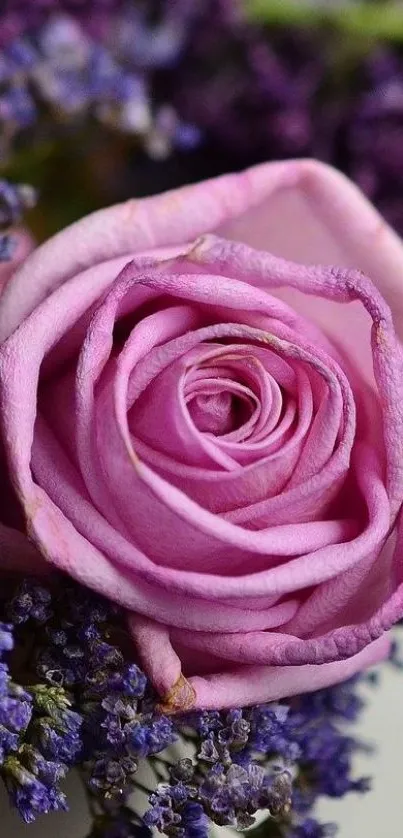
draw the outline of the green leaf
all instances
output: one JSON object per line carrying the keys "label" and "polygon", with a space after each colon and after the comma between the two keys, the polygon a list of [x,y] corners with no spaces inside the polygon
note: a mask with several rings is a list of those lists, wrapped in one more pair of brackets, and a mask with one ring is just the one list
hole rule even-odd
{"label": "green leaf", "polygon": [[328,6],[300,0],[244,0],[244,6],[247,18],[254,21],[273,25],[324,26],[332,27],[342,33],[353,34],[361,38],[380,39],[403,42],[403,13],[402,6],[396,2],[376,3],[345,3],[335,6]]}

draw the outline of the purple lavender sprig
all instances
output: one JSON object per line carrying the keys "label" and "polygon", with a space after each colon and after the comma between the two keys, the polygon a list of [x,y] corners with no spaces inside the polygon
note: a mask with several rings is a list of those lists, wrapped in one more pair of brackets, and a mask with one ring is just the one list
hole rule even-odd
{"label": "purple lavender sprig", "polygon": [[67,802],[65,794],[59,789],[59,784],[67,772],[67,767],[58,762],[52,762],[45,759],[35,749],[22,745],[17,755],[11,754],[4,760],[2,767],[2,775],[11,801],[26,823],[32,823],[38,815],[67,809]]}
{"label": "purple lavender sprig", "polygon": [[53,618],[52,599],[52,593],[45,587],[28,579],[21,582],[13,597],[6,603],[5,610],[8,618],[11,624],[16,627],[25,624],[29,621],[41,625],[49,622]]}
{"label": "purple lavender sprig", "polygon": [[0,263],[9,261],[12,257],[15,251],[16,242],[14,236],[6,231],[11,227],[20,223],[25,211],[33,206],[36,201],[36,194],[33,188],[25,184],[14,184],[4,180],[0,180]]}
{"label": "purple lavender sprig", "polygon": [[0,661],[0,773],[12,802],[25,822],[30,823],[40,814],[67,808],[66,797],[60,789],[60,783],[67,773],[69,765],[73,765],[81,748],[79,733],[81,716],[71,710],[71,702],[62,689],[58,691],[43,684],[20,686],[13,677],[9,656],[14,653],[20,654],[19,644],[25,641],[17,629],[31,620],[41,623],[47,620],[51,613],[49,609],[50,592],[40,586],[24,583],[18,593],[4,609],[10,622],[0,624],[0,658],[5,658]]}
{"label": "purple lavender sprig", "polygon": [[18,749],[19,743],[27,728],[32,715],[32,700],[30,695],[21,687],[12,682],[7,663],[3,660],[4,656],[14,648],[13,626],[7,623],[0,623],[0,766],[7,757]]}
{"label": "purple lavender sprig", "polygon": [[[162,715],[156,711],[157,697],[132,655],[122,610],[65,579],[47,586],[26,579],[0,609],[0,719],[0,773],[12,802],[27,823],[39,815],[68,807],[60,784],[72,766],[78,767],[86,784],[94,820],[89,838],[149,838],[153,827],[174,838],[206,838],[211,822],[242,828],[253,825],[256,811],[264,808],[270,816],[264,827],[265,838],[321,838],[332,834],[329,825],[321,826],[310,815],[317,795],[342,796],[349,791],[365,791],[368,782],[351,778],[351,757],[358,744],[341,730],[340,722],[354,721],[362,708],[356,691],[359,679],[291,701],[228,711],[203,711],[176,717]],[[148,789],[150,807],[143,819],[128,804],[129,794],[138,789],[137,770],[140,760],[147,760],[155,775],[155,786]],[[174,761],[166,749],[185,738],[189,756]],[[255,827],[257,837],[263,827]]]}
{"label": "purple lavender sprig", "polygon": [[188,835],[187,815],[189,806],[201,806],[201,811],[216,824],[244,828],[253,824],[256,810],[264,808],[272,815],[264,834],[268,836],[319,837],[332,834],[333,827],[319,825],[309,814],[319,794],[342,797],[349,791],[367,791],[367,780],[351,779],[351,761],[356,743],[350,737],[341,734],[338,722],[356,719],[362,706],[356,694],[357,678],[351,682],[294,701],[291,707],[283,703],[223,712],[203,712],[187,716],[181,723],[197,731],[197,750],[194,758],[182,760],[170,769],[168,781],[160,784],[150,798],[151,808],[145,815],[145,823],[169,835]]}
{"label": "purple lavender sprig", "polygon": [[116,2],[68,3],[42,3],[28,4],[21,2],[12,11],[10,6],[0,12],[0,42],[4,44],[0,56],[0,125],[3,137],[0,155],[6,159],[20,136],[47,122],[42,119],[45,113],[51,116],[54,126],[70,122],[79,123],[94,118],[109,127],[135,137],[152,157],[164,157],[174,148],[192,148],[199,143],[200,135],[196,128],[181,120],[172,103],[164,101],[154,93],[154,71],[170,68],[179,59],[188,35],[188,31],[197,14],[198,4],[160,0],[157,16],[152,16],[147,5]]}

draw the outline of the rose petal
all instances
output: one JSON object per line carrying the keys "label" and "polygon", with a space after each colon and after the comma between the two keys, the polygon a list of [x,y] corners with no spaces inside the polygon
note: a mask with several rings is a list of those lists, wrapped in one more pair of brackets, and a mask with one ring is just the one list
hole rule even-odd
{"label": "rose petal", "polygon": [[189,682],[196,692],[195,709],[213,709],[256,704],[307,692],[311,692],[348,679],[356,673],[385,659],[388,655],[390,648],[390,638],[385,635],[366,647],[358,654],[345,660],[319,665],[291,666],[285,667],[245,666],[224,674],[201,677],[195,676],[190,678]]}

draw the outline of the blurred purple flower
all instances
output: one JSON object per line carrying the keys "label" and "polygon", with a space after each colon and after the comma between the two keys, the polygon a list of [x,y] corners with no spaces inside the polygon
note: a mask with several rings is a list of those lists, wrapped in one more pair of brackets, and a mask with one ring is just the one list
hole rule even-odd
{"label": "blurred purple flower", "polygon": [[246,23],[240,11],[241,5],[234,0],[208,0],[204,7],[204,12],[190,32],[184,54],[172,81],[172,98],[181,116],[196,125],[212,139],[223,145],[232,155],[251,160],[266,159],[305,154],[313,147],[315,130],[314,111],[315,98],[323,79],[325,59],[319,36],[301,31],[272,30],[268,34],[263,28]]}
{"label": "blurred purple flower", "polygon": [[200,0],[191,4],[182,0],[160,0],[152,10],[147,3],[114,2],[110,0],[75,1],[36,0],[35,4],[18,0],[7,3],[0,13],[0,45],[4,47],[0,59],[0,126],[3,130],[4,140],[0,155],[5,156],[20,132],[29,128],[33,130],[41,118],[44,105],[58,122],[93,117],[112,128],[139,138],[150,155],[158,158],[167,156],[173,148],[193,148],[199,141],[199,132],[179,117],[171,102],[167,109],[154,88],[155,70],[168,70],[178,61],[187,41],[189,29],[202,5]]}
{"label": "blurred purple flower", "polygon": [[[361,187],[377,205],[389,222],[403,235],[403,57],[398,50],[384,47],[375,51],[362,68],[356,95],[341,118],[341,128],[336,137],[336,142],[342,151],[341,164],[347,172]],[[339,153],[336,145],[334,153]]]}

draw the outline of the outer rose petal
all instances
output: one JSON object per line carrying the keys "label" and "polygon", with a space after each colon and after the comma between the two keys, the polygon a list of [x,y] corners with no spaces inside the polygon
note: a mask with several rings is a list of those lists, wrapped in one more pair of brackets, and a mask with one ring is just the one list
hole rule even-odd
{"label": "outer rose petal", "polygon": [[[385,634],[368,645],[359,653],[344,660],[318,665],[274,666],[239,666],[225,672],[202,677],[194,676],[189,678],[187,696],[194,691],[195,697],[194,706],[199,709],[212,709],[239,706],[277,700],[289,696],[313,691],[347,679],[356,673],[385,659],[390,651],[390,638]],[[180,660],[169,642],[169,634],[157,624],[135,615],[129,621],[132,634],[139,649],[143,664],[161,695],[167,708],[180,710],[184,708],[179,704],[175,707],[175,697],[177,686],[181,681]]]}
{"label": "outer rose petal", "polygon": [[117,256],[130,255],[145,249],[182,244],[210,231],[217,231],[226,236],[304,263],[323,262],[359,268],[371,277],[395,313],[399,327],[403,330],[403,296],[401,292],[403,265],[403,244],[359,190],[345,177],[330,167],[316,161],[303,160],[263,164],[236,175],[227,175],[150,198],[129,201],[90,215],[58,234],[39,248],[17,274],[4,295],[0,312],[0,339],[4,339],[47,295],[66,280],[86,268]]}
{"label": "outer rose petal", "polygon": [[[267,188],[266,198],[259,207],[250,206],[244,215],[228,222],[218,231],[219,235],[245,242],[256,248],[268,250],[277,255],[306,264],[331,264],[359,269],[372,280],[392,310],[398,332],[403,334],[403,244],[401,240],[360,190],[345,176],[332,167],[314,160],[286,161],[288,181],[279,172],[272,189]],[[260,177],[269,187],[271,167],[280,164],[265,164],[248,171],[252,182]],[[295,179],[290,185],[292,171]]]}
{"label": "outer rose petal", "polygon": [[385,635],[366,647],[358,654],[345,660],[319,665],[310,665],[290,667],[245,667],[220,675],[202,678],[194,677],[189,679],[190,688],[196,691],[196,707],[206,709],[222,708],[273,701],[290,696],[314,691],[348,679],[356,673],[385,659],[389,653],[390,643],[389,637]]}
{"label": "outer rose petal", "polygon": [[[38,573],[48,569],[43,558],[36,548],[30,543],[22,533],[0,522],[0,569],[15,572],[33,572]],[[0,294],[4,293],[4,288],[20,265],[34,248],[34,241],[29,232],[23,229],[11,230],[11,234],[16,240],[15,249],[11,260],[0,263]],[[0,466],[4,468],[4,462]]]}

